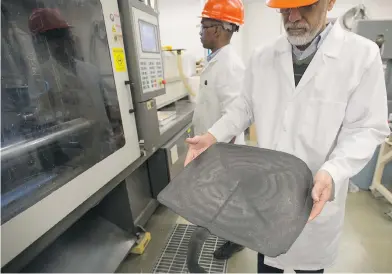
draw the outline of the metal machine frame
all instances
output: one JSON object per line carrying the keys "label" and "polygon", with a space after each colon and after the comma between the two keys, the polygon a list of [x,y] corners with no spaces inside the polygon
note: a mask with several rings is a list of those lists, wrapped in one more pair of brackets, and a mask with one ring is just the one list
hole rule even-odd
{"label": "metal machine frame", "polygon": [[[40,201],[5,223],[1,226],[2,234],[2,267],[24,250],[77,208],[140,157],[140,152],[136,127],[135,116],[133,112],[133,104],[130,89],[126,84],[129,80],[128,71],[116,72],[114,62],[112,62],[112,66],[117,92],[126,143],[123,147],[111,155],[101,161]],[[110,49],[119,48],[124,50],[124,46],[116,43],[112,27],[111,16],[119,13],[117,2],[110,0],[101,0],[107,36]],[[115,54],[111,49],[111,59],[116,61]]]}
{"label": "metal machine frame", "polygon": [[[364,37],[376,42],[380,38],[384,39],[383,43],[380,49],[380,53],[382,58],[386,64],[385,74],[387,90],[388,100],[391,101],[392,99],[392,34],[391,30],[392,24],[392,20],[359,20],[356,24],[353,31],[358,34]],[[390,107],[390,113],[392,110]],[[388,103],[391,104],[391,102]]]}
{"label": "metal machine frame", "polygon": [[[164,59],[161,47],[159,31],[156,34],[157,40],[155,44],[160,48],[152,52],[143,52],[142,45],[142,35],[140,27],[140,22],[146,22],[158,30],[159,28],[158,12],[148,5],[138,0],[118,0],[122,21],[122,25],[128,66],[135,69],[129,69],[130,84],[134,101],[138,134],[141,148],[144,153],[154,153],[160,146],[169,141],[170,138],[189,123],[191,123],[193,108],[184,104],[180,106],[175,103],[188,95],[186,94],[180,98],[177,97],[170,101],[171,107],[171,111],[176,111],[178,115],[175,121],[167,127],[163,129],[160,127],[158,115],[160,109],[169,105],[170,104],[160,105],[162,102],[162,97],[171,96],[170,91],[175,91],[176,87],[171,83],[166,83],[167,72],[163,63]],[[170,89],[168,94],[166,89]],[[169,132],[165,131],[169,128]]]}
{"label": "metal machine frame", "polygon": [[[385,72],[385,76],[387,92],[389,115],[391,118],[392,106],[392,31],[392,20],[359,20],[354,28],[354,32],[373,41],[377,42],[380,47],[380,53],[383,60],[386,65]],[[388,137],[381,146],[370,190],[377,195],[376,192],[380,193],[383,196],[392,204],[392,192],[385,187],[381,183],[385,166],[392,160],[392,152],[391,150],[392,146],[391,137]],[[391,212],[387,213],[392,219],[392,209]]]}
{"label": "metal machine frame", "polygon": [[371,187],[369,188],[373,191],[377,191],[381,194],[392,204],[392,193],[384,186],[381,183],[382,178],[384,169],[386,165],[392,161],[392,143],[389,138],[389,139],[385,140],[381,147],[379,154],[375,171]]}
{"label": "metal machine frame", "polygon": [[[118,0],[119,8],[122,19],[122,26],[124,30],[124,41],[126,52],[128,67],[137,69],[129,69],[130,84],[135,104],[136,117],[137,127],[141,149],[146,152],[154,152],[158,147],[160,137],[156,103],[154,97],[165,94],[163,61],[161,49],[158,14],[152,7],[138,0]],[[157,43],[157,52],[143,52],[141,42],[142,36],[139,25],[141,20],[155,27]]]}

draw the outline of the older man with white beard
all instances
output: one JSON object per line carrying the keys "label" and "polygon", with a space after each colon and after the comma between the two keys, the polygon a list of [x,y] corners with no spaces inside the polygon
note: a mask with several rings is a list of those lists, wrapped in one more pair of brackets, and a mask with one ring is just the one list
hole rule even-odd
{"label": "older man with white beard", "polygon": [[186,161],[186,165],[215,142],[227,142],[242,132],[254,122],[260,147],[289,153],[305,161],[314,174],[314,185],[312,193],[314,204],[308,223],[299,237],[287,253],[275,258],[269,258],[259,253],[258,260],[258,273],[283,273],[284,268],[292,268],[298,273],[321,273],[336,261],[340,236],[342,231],[349,178],[358,173],[369,161],[376,148],[390,132],[387,122],[387,109],[386,90],[382,64],[379,49],[376,44],[352,33],[346,31],[338,24],[327,24],[327,14],[333,7],[336,0],[267,0],[267,6],[280,10],[287,34],[268,45],[256,50],[252,56],[245,75],[242,95],[231,104],[226,114],[210,128],[207,134],[188,139],[189,149]]}

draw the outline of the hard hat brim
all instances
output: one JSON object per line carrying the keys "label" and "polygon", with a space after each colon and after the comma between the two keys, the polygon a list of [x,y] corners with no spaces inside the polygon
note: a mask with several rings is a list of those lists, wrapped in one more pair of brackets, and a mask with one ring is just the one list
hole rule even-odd
{"label": "hard hat brim", "polygon": [[266,3],[268,7],[273,8],[278,8],[276,9],[285,8],[297,8],[314,4],[318,2],[320,0],[300,0],[296,1],[290,0],[267,0]]}
{"label": "hard hat brim", "polygon": [[217,21],[224,22],[237,25],[237,26],[241,26],[244,25],[244,22],[234,22],[227,20],[218,19],[211,16],[205,15],[200,15],[202,16],[198,16],[198,18],[203,19],[203,18],[205,19],[209,19]]}

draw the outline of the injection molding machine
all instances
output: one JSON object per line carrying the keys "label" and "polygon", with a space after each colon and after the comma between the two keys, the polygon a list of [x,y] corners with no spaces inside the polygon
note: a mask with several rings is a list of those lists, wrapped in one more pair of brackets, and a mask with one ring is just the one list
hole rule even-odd
{"label": "injection molding machine", "polygon": [[[160,151],[172,151],[177,159],[182,157],[186,150],[173,151],[174,146],[193,134],[191,120],[194,106],[186,100],[186,90],[180,98],[157,106],[155,97],[171,94],[165,87],[166,82],[159,35],[158,13],[153,7],[139,0],[2,0],[1,5],[1,222],[2,271],[16,272],[24,270],[30,272],[79,272],[114,271],[134,243],[134,225],[145,223],[157,206],[151,189],[156,189],[149,178],[149,164]],[[178,114],[168,123],[160,125],[159,112]],[[95,242],[104,242],[101,254],[94,249]],[[159,186],[169,183],[170,178],[158,179]],[[92,256],[112,257],[110,263]],[[172,164],[163,163],[164,168],[170,169]],[[95,211],[98,217],[91,216]],[[94,265],[88,263],[89,257]]]}

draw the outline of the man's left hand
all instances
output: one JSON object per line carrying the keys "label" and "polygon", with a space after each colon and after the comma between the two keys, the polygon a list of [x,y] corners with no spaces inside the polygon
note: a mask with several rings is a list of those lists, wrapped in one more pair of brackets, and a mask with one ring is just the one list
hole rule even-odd
{"label": "man's left hand", "polygon": [[333,180],[330,174],[327,171],[321,170],[317,172],[314,178],[314,185],[312,190],[313,206],[308,222],[313,220],[320,214],[323,209],[325,205],[330,199],[332,194],[333,186]]}

